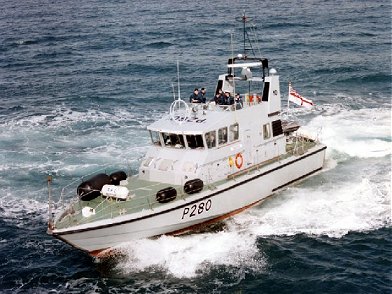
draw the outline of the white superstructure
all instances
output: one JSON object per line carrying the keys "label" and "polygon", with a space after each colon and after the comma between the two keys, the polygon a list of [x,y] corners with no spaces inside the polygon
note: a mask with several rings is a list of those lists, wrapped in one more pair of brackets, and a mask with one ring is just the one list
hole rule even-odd
{"label": "white superstructure", "polygon": [[[215,102],[204,104],[194,104],[190,106],[189,116],[185,118],[180,116],[175,120],[168,116],[154,123],[148,127],[155,146],[149,149],[140,167],[139,177],[146,180],[163,182],[176,185],[182,185],[190,179],[199,178],[206,183],[221,180],[232,174],[286,153],[286,139],[283,133],[280,119],[281,101],[278,76],[274,75],[263,78],[246,80],[246,83],[255,85],[255,79],[258,85],[252,87],[253,92],[241,93],[243,104],[221,105],[216,105]],[[224,91],[234,88],[234,82],[239,84],[243,80],[230,78],[230,74],[219,76],[219,81]],[[262,70],[261,62],[257,63],[245,63],[248,72],[254,64]],[[228,66],[237,66],[237,63]]]}

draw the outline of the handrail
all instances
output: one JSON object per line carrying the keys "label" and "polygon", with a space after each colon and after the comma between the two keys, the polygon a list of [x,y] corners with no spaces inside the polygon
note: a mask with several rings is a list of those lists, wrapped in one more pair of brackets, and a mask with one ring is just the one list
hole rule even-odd
{"label": "handrail", "polygon": [[62,206],[64,206],[64,195],[65,189],[66,189],[70,186],[75,184],[76,182],[83,181],[84,178],[98,173],[98,172],[103,171],[108,167],[111,165],[109,164],[107,164],[97,170],[95,170],[95,171],[85,175],[81,177],[76,179],[68,184],[62,188],[60,196],[60,201]]}
{"label": "handrail", "polygon": [[[127,208],[123,206],[118,207],[118,210],[114,210],[115,205],[118,205],[127,202],[121,201],[115,201],[117,200],[112,201],[110,197],[108,197],[99,202],[95,208],[96,214],[102,214],[93,221],[107,218],[108,214],[112,219],[114,216],[114,212],[119,214],[115,216],[121,215],[121,210]],[[141,204],[136,205],[131,207],[132,210],[141,212],[144,208],[148,208],[151,210],[153,210],[154,205],[158,204],[159,202],[155,200],[152,203],[150,198],[153,198],[153,193],[144,196],[137,199],[141,201]],[[76,224],[79,225],[90,222],[94,216],[90,216],[89,218],[80,217],[82,213],[82,212],[79,208],[76,213],[72,208],[69,212],[61,216],[60,221],[61,223],[67,216],[72,215],[80,218]],[[182,190],[181,194],[177,196],[184,200],[186,195]],[[131,198],[125,201],[133,201]],[[104,210],[107,210],[107,212],[103,213]],[[106,204],[104,207],[104,202]]]}
{"label": "handrail", "polygon": [[251,94],[247,93],[242,96],[246,98],[244,100],[243,98],[242,103],[240,103],[234,102],[233,104],[225,105],[221,104],[217,104],[213,101],[209,101],[205,103],[189,103],[189,104],[191,108],[195,108],[202,111],[208,110],[227,111],[234,111],[253,106],[263,103],[262,102],[261,100],[251,101],[247,100],[246,97],[250,97]]}

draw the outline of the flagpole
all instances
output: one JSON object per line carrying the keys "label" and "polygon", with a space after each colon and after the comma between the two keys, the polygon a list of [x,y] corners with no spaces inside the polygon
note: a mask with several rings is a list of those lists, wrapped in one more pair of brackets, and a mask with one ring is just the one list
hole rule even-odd
{"label": "flagpole", "polygon": [[289,111],[289,106],[290,96],[291,82],[292,81],[289,81],[289,85],[288,96],[287,111]]}

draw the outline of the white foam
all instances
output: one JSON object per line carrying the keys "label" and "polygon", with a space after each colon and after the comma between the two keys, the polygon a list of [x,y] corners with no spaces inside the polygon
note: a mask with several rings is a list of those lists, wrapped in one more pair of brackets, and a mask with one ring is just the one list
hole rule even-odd
{"label": "white foam", "polygon": [[[159,111],[154,111],[147,113],[135,108],[128,108],[120,107],[116,109],[109,108],[112,111],[106,111],[99,108],[95,109],[81,110],[76,110],[64,105],[57,105],[59,106],[43,108],[38,113],[36,109],[29,110],[27,108],[24,112],[11,117],[7,117],[7,120],[0,122],[7,128],[3,128],[6,132],[11,131],[9,135],[14,135],[15,131],[19,130],[26,131],[32,131],[38,128],[43,127],[45,131],[61,128],[69,128],[72,132],[74,128],[78,128],[82,122],[86,124],[84,131],[89,130],[93,130],[98,127],[126,127],[130,125],[134,128],[139,126],[140,129],[144,129],[144,125],[152,120],[160,117],[164,114]],[[4,135],[4,132],[0,132],[0,135]]]}
{"label": "white foam", "polygon": [[341,237],[351,231],[368,231],[391,225],[391,197],[390,192],[391,186],[389,181],[378,183],[372,182],[368,179],[364,178],[350,183],[343,182],[316,188],[292,188],[282,193],[264,205],[249,212],[235,217],[234,221],[236,229],[246,229],[259,236],[282,235],[294,235],[300,233],[312,235],[326,235],[332,237]]}
{"label": "white foam", "polygon": [[265,266],[265,262],[256,246],[254,237],[236,232],[223,232],[198,234],[179,237],[163,236],[155,240],[143,239],[128,243],[120,247],[123,253],[126,253],[127,258],[119,263],[116,267],[127,273],[137,272],[155,268],[166,270],[170,274],[179,278],[190,278],[206,272],[213,266],[225,265],[235,267],[238,274],[242,274],[246,270],[252,270],[259,271]]}
{"label": "white foam", "polygon": [[124,161],[131,163],[140,158],[145,150],[145,146],[149,140],[148,134],[141,125],[152,119],[150,115],[132,110],[119,108],[112,113],[96,110],[90,110],[85,112],[75,111],[63,106],[59,106],[53,109],[44,110],[39,113],[31,114],[27,111],[0,123],[5,127],[0,128],[0,172],[12,173],[14,170],[17,174],[26,173],[32,170],[47,171],[54,173],[67,174],[71,171],[83,171],[87,167],[96,165],[101,166],[109,162],[115,165],[123,165]]}
{"label": "white foam", "polygon": [[[16,226],[25,228],[26,224],[34,220],[40,222],[47,221],[48,215],[48,207],[47,203],[41,202],[31,198],[24,198],[20,197],[11,191],[11,188],[0,189],[0,215],[3,220],[12,224]],[[34,192],[32,190],[29,196],[31,197]]]}
{"label": "white foam", "polygon": [[316,133],[321,129],[321,135],[319,139],[328,146],[328,150],[334,150],[352,157],[367,158],[383,157],[391,154],[391,117],[389,109],[381,108],[370,109],[348,110],[340,108],[324,106],[327,111],[327,115],[320,115],[311,120],[304,129],[312,133]]}

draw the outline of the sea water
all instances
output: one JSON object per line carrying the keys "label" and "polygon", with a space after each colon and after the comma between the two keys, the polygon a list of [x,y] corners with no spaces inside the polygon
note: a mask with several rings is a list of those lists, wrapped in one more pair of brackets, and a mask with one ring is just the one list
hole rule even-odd
{"label": "sea water", "polygon": [[[143,2],[90,0],[84,1],[44,1],[2,1],[0,17],[0,292],[11,293],[282,293],[386,293],[392,290],[391,183],[391,1],[211,1],[193,2],[164,0]],[[236,20],[245,12],[250,16],[257,32],[261,53],[280,76],[284,108],[289,80],[300,94],[312,100],[317,105],[310,111],[294,107],[290,113],[304,125],[302,131],[314,134],[328,146],[325,167],[322,172],[275,195],[260,205],[226,221],[216,230],[179,237],[163,236],[156,239],[141,239],[121,246],[122,256],[109,260],[95,259],[47,235],[47,175],[53,175],[53,193],[57,200],[63,186],[108,164],[135,174],[150,139],[145,127],[166,114],[173,99],[173,84],[178,95],[176,61],[180,64],[181,97],[187,100],[194,87],[206,87],[208,96],[212,98],[218,75],[226,72],[227,59],[232,56],[231,39],[237,40],[234,51],[242,51],[242,24]]]}

